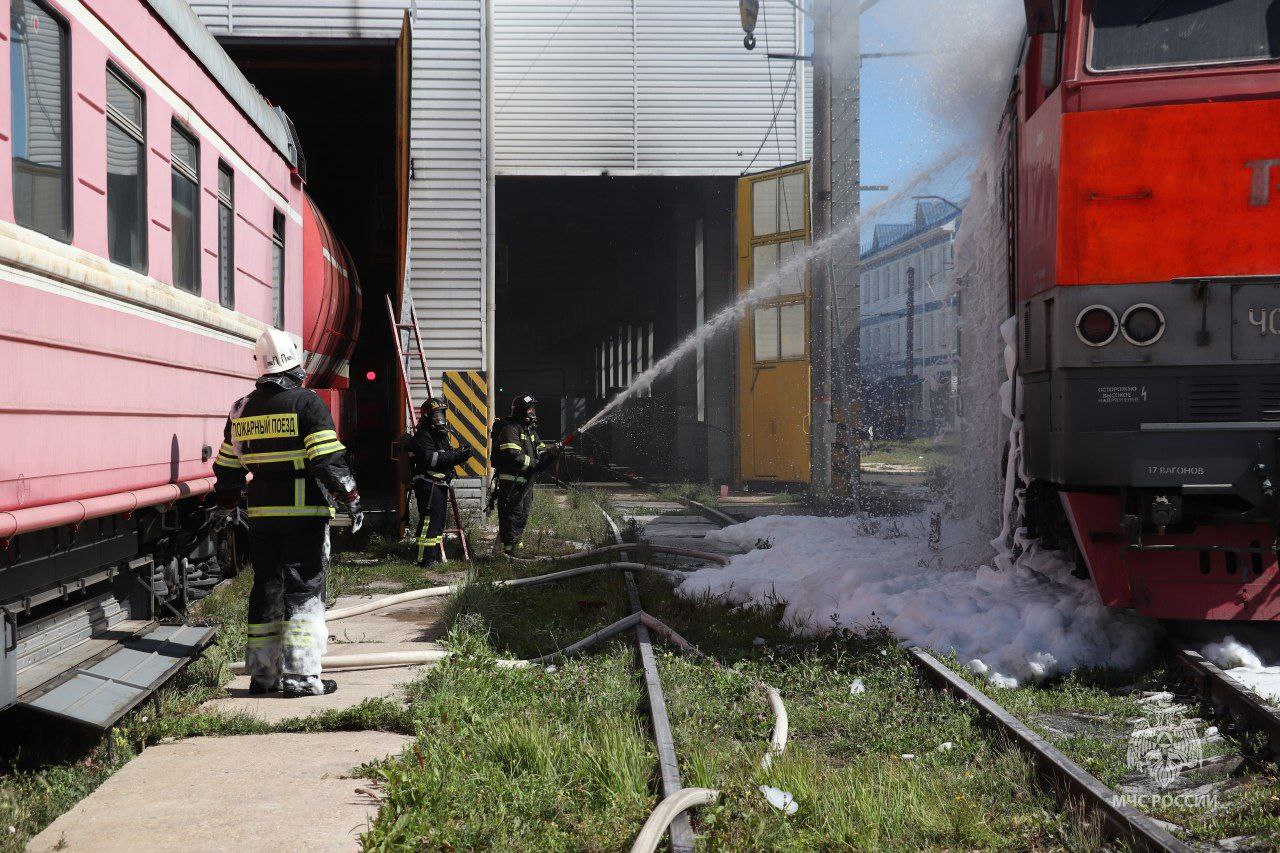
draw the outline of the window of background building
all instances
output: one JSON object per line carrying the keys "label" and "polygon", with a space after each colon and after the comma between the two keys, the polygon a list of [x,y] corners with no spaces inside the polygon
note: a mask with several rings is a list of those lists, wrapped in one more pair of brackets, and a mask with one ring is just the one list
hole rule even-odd
{"label": "window of background building", "polygon": [[67,79],[67,31],[64,23],[41,4],[30,0],[12,0],[10,58],[11,126],[14,211],[17,224],[67,242],[71,235],[71,188],[69,164],[69,107]]}
{"label": "window of background building", "polygon": [[230,166],[220,160],[219,165],[218,206],[218,258],[219,280],[219,299],[221,306],[234,309],[234,177]]}
{"label": "window of background building", "polygon": [[109,257],[114,262],[143,272],[147,269],[146,232],[147,218],[146,213],[144,103],[142,94],[109,65],[106,72],[107,119],[107,218]]}
{"label": "window of background building", "polygon": [[275,327],[283,329],[285,320],[284,309],[285,275],[285,220],[283,212],[276,210],[273,214],[272,259],[272,278],[273,314]]}
{"label": "window of background building", "polygon": [[172,159],[172,236],[173,282],[175,286],[196,294],[200,293],[199,186],[199,148],[196,139],[177,125],[173,125],[171,131]]}

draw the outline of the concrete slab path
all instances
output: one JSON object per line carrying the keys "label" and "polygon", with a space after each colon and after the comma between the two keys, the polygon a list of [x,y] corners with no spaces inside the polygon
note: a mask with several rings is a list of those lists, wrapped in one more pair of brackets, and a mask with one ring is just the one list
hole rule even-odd
{"label": "concrete slab path", "polygon": [[200,738],[160,744],[146,750],[31,841],[29,851],[92,851],[96,853],[130,853],[142,851],[348,851],[359,850],[358,837],[376,812],[377,803],[354,790],[364,782],[351,774],[361,764],[399,753],[413,738],[381,732],[344,732]]}

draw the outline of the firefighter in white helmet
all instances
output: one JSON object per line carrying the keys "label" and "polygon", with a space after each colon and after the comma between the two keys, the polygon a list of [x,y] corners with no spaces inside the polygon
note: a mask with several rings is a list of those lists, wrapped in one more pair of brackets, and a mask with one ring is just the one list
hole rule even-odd
{"label": "firefighter in white helmet", "polygon": [[363,519],[357,490],[327,406],[314,391],[302,387],[305,376],[297,346],[287,333],[270,328],[257,340],[255,358],[259,375],[254,391],[234,403],[224,429],[224,439],[214,464],[217,506],[225,510],[237,506],[242,497],[246,499],[254,580],[248,606],[248,646],[246,660],[252,694],[280,692],[289,697],[332,693],[337,687],[335,681],[322,679],[320,663],[328,640],[323,614],[325,579],[329,558],[329,524],[335,505],[351,518],[353,532],[359,529]]}

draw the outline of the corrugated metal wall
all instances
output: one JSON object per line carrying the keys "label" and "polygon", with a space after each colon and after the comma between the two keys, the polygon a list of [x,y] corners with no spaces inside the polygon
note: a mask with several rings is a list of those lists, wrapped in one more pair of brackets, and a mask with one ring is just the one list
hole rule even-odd
{"label": "corrugated metal wall", "polygon": [[[396,39],[406,8],[413,7],[413,52],[411,152],[415,165],[410,191],[410,283],[405,295],[413,299],[435,381],[447,369],[483,369],[487,358],[485,340],[487,229],[484,12],[481,0],[437,0],[412,4],[406,0],[314,0],[290,3],[230,0],[195,0],[191,5],[215,35],[272,39],[319,38]],[[479,499],[477,482],[460,482],[460,498]]]}
{"label": "corrugated metal wall", "polygon": [[[737,175],[750,165],[759,170],[804,159],[806,146],[805,74],[799,63],[766,59],[766,53],[801,53],[798,13],[783,3],[765,4],[757,30],[758,47],[752,53],[743,49],[737,0],[582,0],[569,4],[544,0],[493,0],[495,161],[498,175],[615,174]],[[768,132],[776,110],[775,131]]]}

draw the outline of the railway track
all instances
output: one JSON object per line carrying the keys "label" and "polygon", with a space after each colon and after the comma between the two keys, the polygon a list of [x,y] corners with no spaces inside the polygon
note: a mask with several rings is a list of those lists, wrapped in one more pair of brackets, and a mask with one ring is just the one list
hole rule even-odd
{"label": "railway track", "polygon": [[[1077,804],[1096,826],[1102,827],[1108,837],[1134,851],[1188,851],[1192,849],[1157,821],[1127,803],[1125,798],[1062,752],[986,694],[923,649],[908,650],[924,681],[941,693],[974,707],[990,729],[1006,738],[1032,760],[1044,789],[1059,799]],[[1233,714],[1265,728],[1273,743],[1280,744],[1280,720],[1245,688],[1195,652],[1184,648],[1179,655],[1186,666],[1195,668],[1204,697],[1227,706]],[[724,528],[738,521],[714,508],[697,501],[674,498]],[[654,492],[655,486],[637,474],[619,466],[593,464],[632,485]],[[617,537],[621,536],[609,513],[601,507]],[[678,831],[672,838],[674,848],[676,835],[691,838]]]}
{"label": "railway track", "polygon": [[1261,697],[1189,646],[1176,642],[1170,649],[1170,658],[1192,687],[1195,696],[1205,708],[1238,731],[1258,734],[1266,738],[1266,756],[1273,760],[1280,757],[1280,710],[1267,704]]}

